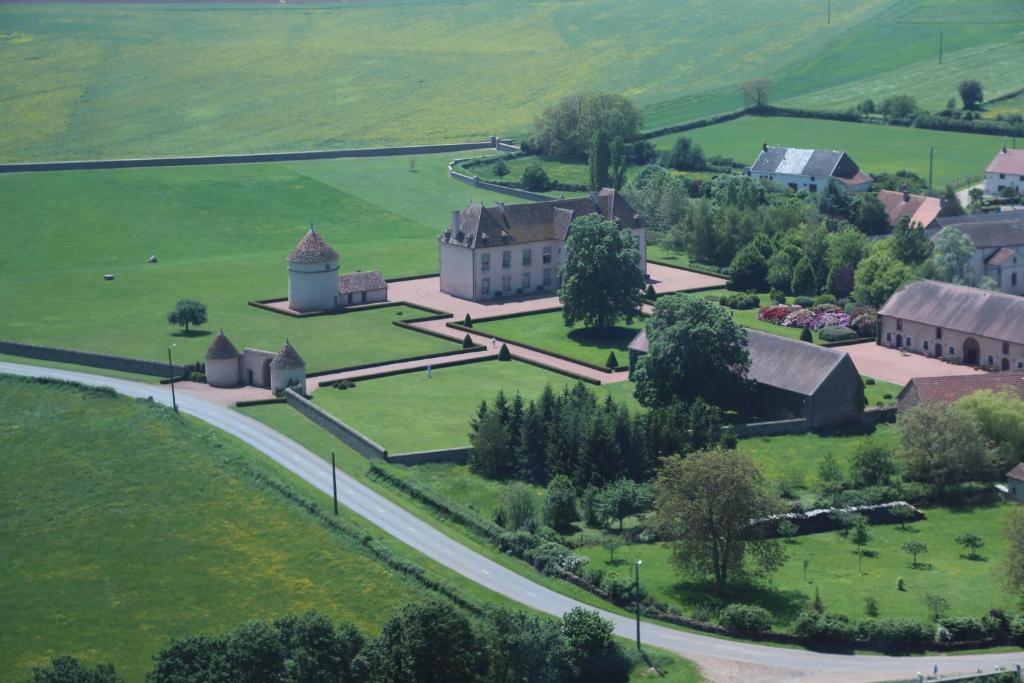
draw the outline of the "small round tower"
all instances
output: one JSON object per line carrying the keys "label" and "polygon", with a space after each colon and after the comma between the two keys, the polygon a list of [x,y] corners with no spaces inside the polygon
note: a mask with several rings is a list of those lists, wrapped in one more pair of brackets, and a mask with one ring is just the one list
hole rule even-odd
{"label": "small round tower", "polygon": [[221,330],[216,336],[206,352],[204,360],[207,382],[209,386],[221,388],[237,387],[240,383],[240,354],[227,337]]}
{"label": "small round tower", "polygon": [[312,225],[288,257],[289,289],[289,308],[298,312],[310,312],[336,309],[338,302],[338,255],[319,235]]}
{"label": "small round tower", "polygon": [[281,350],[270,362],[270,389],[276,394],[291,386],[298,385],[299,393],[305,393],[305,363],[287,339]]}

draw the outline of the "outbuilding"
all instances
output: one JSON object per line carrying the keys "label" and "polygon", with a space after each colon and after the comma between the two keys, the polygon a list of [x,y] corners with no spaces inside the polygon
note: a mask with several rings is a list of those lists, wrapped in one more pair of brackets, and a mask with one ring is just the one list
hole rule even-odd
{"label": "outbuilding", "polygon": [[290,387],[296,387],[301,393],[305,393],[305,362],[287,339],[281,350],[270,362],[270,387],[272,392],[277,394]]}
{"label": "outbuilding", "polygon": [[206,352],[204,360],[207,382],[210,386],[220,388],[230,388],[240,385],[240,354],[222,330],[220,330]]}

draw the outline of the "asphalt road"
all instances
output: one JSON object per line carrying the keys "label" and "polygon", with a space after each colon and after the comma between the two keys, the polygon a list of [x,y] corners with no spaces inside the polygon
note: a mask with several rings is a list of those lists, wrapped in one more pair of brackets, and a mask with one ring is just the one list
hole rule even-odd
{"label": "asphalt road", "polygon": [[[642,641],[698,662],[714,680],[811,681],[878,681],[913,678],[920,671],[931,673],[935,664],[946,677],[956,672],[966,673],[1024,664],[1024,652],[975,655],[927,656],[921,658],[833,654],[731,641],[678,630],[645,622],[642,627]],[[469,549],[339,470],[337,474],[340,502],[387,533],[474,582],[536,610],[558,616],[577,606],[591,607],[549,590]],[[263,424],[234,411],[178,391],[179,409],[245,442],[330,496],[332,490],[330,465],[311,451]],[[88,385],[110,387],[127,397],[148,398],[170,405],[170,388],[71,371],[0,362],[0,373],[71,380]],[[635,638],[635,621],[628,617],[602,611],[602,615],[614,622],[616,633],[627,638]]]}

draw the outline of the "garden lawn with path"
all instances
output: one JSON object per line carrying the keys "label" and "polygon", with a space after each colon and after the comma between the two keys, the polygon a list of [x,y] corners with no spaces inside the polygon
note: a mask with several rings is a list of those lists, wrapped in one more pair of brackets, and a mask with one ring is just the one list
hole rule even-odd
{"label": "garden lawn with path", "polygon": [[[611,563],[608,552],[597,545],[578,550],[590,559],[590,566],[617,573],[622,578],[630,577],[634,560],[643,560],[640,583],[653,597],[692,614],[695,608],[708,607],[713,611],[732,602],[756,604],[773,612],[776,628],[786,628],[814,599],[816,588],[827,611],[843,614],[855,620],[867,618],[864,601],[870,596],[877,601],[881,618],[907,618],[930,621],[926,595],[940,595],[950,602],[947,616],[983,616],[992,608],[1014,609],[1000,581],[998,569],[1007,551],[1001,528],[1008,505],[960,510],[926,509],[927,519],[909,525],[905,531],[898,524],[869,526],[870,539],[865,548],[862,572],[858,567],[857,547],[834,531],[797,537],[785,545],[789,557],[784,565],[770,580],[735,585],[727,596],[715,596],[712,581],[680,572],[672,562],[670,547],[664,543],[622,546]],[[985,541],[980,560],[970,560],[954,539],[964,533],[976,533]],[[911,556],[901,549],[909,540],[927,544],[928,552],[919,556],[919,568],[911,567]],[[803,578],[803,561],[808,559],[807,580]],[[904,578],[905,590],[898,590],[898,579]]]}
{"label": "garden lawn with path", "polygon": [[[184,363],[200,361],[215,332],[222,328],[236,346],[279,350],[286,337],[294,343],[311,372],[455,349],[456,344],[393,326],[390,322],[426,314],[406,308],[389,308],[338,315],[298,319],[248,306],[246,301],[287,296],[286,259],[311,222],[340,255],[341,272],[380,269],[388,277],[437,272],[437,235],[454,210],[470,202],[500,197],[447,179],[445,155],[418,157],[416,172],[410,171],[407,158],[346,159],[289,163],[84,171],[0,175],[0,204],[6,208],[0,236],[6,247],[0,255],[0,286],[12,294],[5,303],[2,339],[165,360],[167,347],[175,343],[174,360]],[[180,298],[195,298],[208,306],[209,323],[187,336],[165,319]],[[107,272],[115,275],[113,282],[102,279]],[[159,262],[145,263],[154,254]]]}
{"label": "garden lawn with path", "polygon": [[728,157],[745,164],[752,164],[757,157],[763,143],[775,146],[842,150],[848,153],[865,172],[872,173],[908,170],[928,179],[930,147],[935,147],[933,187],[942,188],[946,183],[963,184],[970,178],[978,178],[1005,141],[999,136],[940,131],[903,127],[801,118],[747,116],[716,125],[651,139],[658,149],[670,149],[680,135],[688,137],[702,147],[706,155]]}
{"label": "garden lawn with path", "polygon": [[628,365],[628,344],[644,326],[646,318],[640,317],[628,324],[622,320],[615,326],[604,328],[588,328],[579,324],[569,327],[563,321],[561,310],[487,321],[474,322],[474,331],[485,336],[491,335],[534,347],[605,368],[610,353],[615,353],[619,367]]}
{"label": "garden lawn with path", "polygon": [[[342,390],[328,385],[313,392],[314,403],[377,442],[392,454],[406,452],[469,446],[470,420],[474,417],[481,402],[485,400],[491,405],[500,389],[511,402],[517,392],[527,401],[538,396],[548,384],[557,392],[574,384],[577,380],[518,361],[488,361],[432,369],[431,377],[422,371],[360,381],[356,379],[354,388]],[[608,394],[633,410],[639,406],[632,396],[632,382],[620,382],[591,388],[601,397]]]}
{"label": "garden lawn with path", "polygon": [[901,385],[886,381],[867,377],[861,377],[865,382],[865,396],[869,407],[877,407],[891,405],[895,405],[899,394],[903,388]]}

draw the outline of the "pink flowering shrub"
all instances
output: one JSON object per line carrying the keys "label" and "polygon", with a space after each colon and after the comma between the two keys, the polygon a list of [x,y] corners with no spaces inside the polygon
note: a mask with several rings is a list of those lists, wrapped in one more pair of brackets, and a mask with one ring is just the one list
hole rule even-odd
{"label": "pink flowering shrub", "polygon": [[787,327],[806,327],[811,326],[815,318],[814,312],[808,309],[802,308],[798,308],[791,311],[785,318],[781,324]]}
{"label": "pink flowering shrub", "polygon": [[786,317],[794,308],[783,303],[774,305],[760,309],[756,319],[774,324],[781,325]]}
{"label": "pink flowering shrub", "polygon": [[845,328],[849,326],[850,320],[846,313],[839,311],[827,311],[816,313],[810,326],[817,331],[825,327],[840,327]]}

